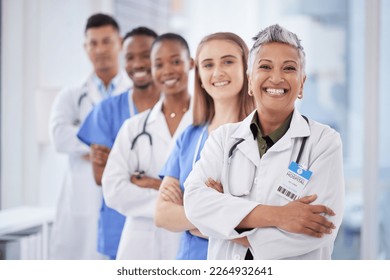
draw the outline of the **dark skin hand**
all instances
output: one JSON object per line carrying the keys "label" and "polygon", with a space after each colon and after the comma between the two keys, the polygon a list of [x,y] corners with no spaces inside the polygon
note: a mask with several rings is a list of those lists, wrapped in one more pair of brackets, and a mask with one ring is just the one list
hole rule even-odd
{"label": "dark skin hand", "polygon": [[159,179],[157,179],[144,175],[140,178],[138,176],[134,175],[132,175],[130,179],[131,183],[132,183],[142,188],[149,188],[157,190],[159,190],[160,184],[161,184],[161,180]]}
{"label": "dark skin hand", "polygon": [[85,154],[81,156],[84,160],[89,161],[90,161],[90,154]]}
{"label": "dark skin hand", "polygon": [[[277,213],[277,224],[267,225],[270,226],[275,226],[289,232],[304,234],[319,238],[326,234],[330,234],[335,227],[335,225],[326,218],[323,214],[331,216],[335,215],[333,210],[323,205],[312,205],[311,203],[317,199],[317,195],[310,195],[291,202],[283,206],[269,206],[263,205],[251,212],[240,224],[237,229],[253,228],[258,227],[247,222],[250,215],[253,215],[260,210],[262,214],[273,213],[273,214]],[[223,187],[221,183],[210,178],[206,182],[207,186],[214,189],[223,194]],[[233,241],[245,246],[249,247],[249,243],[246,237],[234,240],[233,240]]]}
{"label": "dark skin hand", "polygon": [[106,165],[109,154],[111,149],[108,148],[102,145],[94,144],[93,144],[89,147],[91,148],[90,155],[90,159],[91,159],[94,176],[95,181],[97,185],[101,186],[101,181],[103,172]]}

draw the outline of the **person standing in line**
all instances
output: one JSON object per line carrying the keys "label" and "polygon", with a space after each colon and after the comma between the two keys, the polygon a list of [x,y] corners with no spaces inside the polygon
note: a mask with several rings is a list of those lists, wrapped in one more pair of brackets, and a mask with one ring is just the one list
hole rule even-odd
{"label": "person standing in line", "polygon": [[81,124],[93,107],[106,97],[124,92],[131,86],[131,82],[125,71],[120,70],[119,57],[122,42],[120,37],[118,24],[114,18],[108,15],[99,13],[89,17],[85,28],[85,38],[84,47],[93,67],[93,72],[79,87],[62,90],[55,100],[51,111],[49,128],[52,140],[57,152],[67,154],[69,158],[69,167],[63,183],[57,205],[56,216],[53,226],[51,238],[50,253],[50,259],[104,259],[105,257],[97,252],[96,246],[97,242],[97,228],[102,196],[101,190],[94,182],[90,160],[90,149],[77,138],[77,133]]}
{"label": "person standing in line", "polygon": [[[92,110],[85,120],[78,133],[79,139],[86,144],[91,147],[91,158],[95,180],[100,187],[103,172],[106,165],[107,159],[116,137],[119,130],[125,120],[139,113],[151,108],[159,99],[160,93],[152,79],[151,72],[150,49],[153,42],[157,35],[153,30],[145,27],[138,27],[127,33],[124,37],[123,48],[125,52],[125,66],[127,73],[133,82],[133,88],[122,94],[105,99]],[[125,220],[124,216],[113,209],[108,207],[103,199],[99,217],[98,251],[112,259],[116,258],[119,242]]]}
{"label": "person standing in line", "polygon": [[157,37],[153,43],[151,51],[152,74],[155,84],[161,89],[162,97],[152,109],[132,117],[124,123],[119,132],[109,156],[102,180],[104,197],[107,205],[126,216],[126,220],[119,245],[117,259],[136,259],[140,260],[161,259],[174,259],[178,248],[180,235],[155,226],[153,220],[157,197],[161,181],[158,174],[165,162],[177,138],[186,127],[192,123],[192,110],[190,106],[190,95],[188,89],[188,77],[193,64],[188,45],[185,39],[178,34],[167,33]]}
{"label": "person standing in line", "polygon": [[254,99],[248,95],[248,81],[246,76],[247,66],[248,49],[244,41],[235,34],[227,32],[219,32],[204,37],[198,47],[195,62],[194,118],[194,123],[184,131],[177,141],[174,149],[160,174],[163,179],[160,187],[155,214],[155,222],[157,226],[175,232],[183,232],[177,259],[207,259],[208,241],[185,216],[183,202],[184,182],[198,159],[209,134],[222,124],[241,121],[254,110]]}
{"label": "person standing in line", "polygon": [[[342,144],[339,134],[331,128],[302,116],[295,107],[295,101],[302,98],[305,79],[305,54],[300,41],[295,34],[277,25],[272,25],[259,32],[249,55],[248,64],[249,94],[254,97],[257,109],[240,123],[222,125],[210,136],[203,149],[199,160],[185,182],[184,205],[187,217],[201,232],[209,237],[208,259],[330,259],[337,234],[343,217],[344,191]],[[221,183],[219,187],[208,186],[205,182],[210,178]],[[239,244],[230,240],[246,237],[247,244]]]}

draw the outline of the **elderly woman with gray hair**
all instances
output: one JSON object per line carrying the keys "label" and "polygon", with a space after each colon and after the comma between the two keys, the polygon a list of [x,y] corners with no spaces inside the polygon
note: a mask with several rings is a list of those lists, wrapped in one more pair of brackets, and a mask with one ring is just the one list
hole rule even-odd
{"label": "elderly woman with gray hair", "polygon": [[[305,79],[305,54],[300,41],[295,34],[278,25],[273,25],[264,29],[254,38],[255,42],[249,54],[248,65],[249,95],[254,97],[257,109],[241,122],[222,126],[211,134],[205,145],[200,158],[185,183],[184,206],[187,217],[203,234],[209,236],[208,259],[330,259],[335,239],[343,216],[344,188],[342,152],[342,144],[339,134],[331,128],[302,116],[295,107],[295,101],[302,98]],[[230,240],[246,237],[246,244],[239,244]],[[209,184],[210,179],[221,184],[223,189]]]}

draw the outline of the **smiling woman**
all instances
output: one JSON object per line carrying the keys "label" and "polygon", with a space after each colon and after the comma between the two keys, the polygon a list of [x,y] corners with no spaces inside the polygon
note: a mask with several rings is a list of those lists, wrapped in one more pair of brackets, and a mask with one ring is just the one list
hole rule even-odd
{"label": "smiling woman", "polygon": [[[228,32],[219,32],[204,37],[198,46],[195,64],[194,119],[194,123],[185,130],[178,140],[168,160],[160,173],[160,177],[164,178],[161,184],[155,214],[155,225],[171,231],[183,231],[179,250],[177,254],[177,259],[207,259],[208,240],[206,236],[202,235],[199,231],[185,216],[183,202],[184,182],[200,156],[201,151],[210,133],[222,124],[241,121],[253,110],[254,106],[253,98],[249,96],[247,91],[248,83],[246,75],[248,49],[245,43],[238,35]],[[212,186],[218,189],[218,183],[213,181]]]}
{"label": "smiling woman", "polygon": [[[383,197],[381,191],[390,189],[390,130],[386,127],[390,117],[389,70],[390,52],[385,51],[390,48],[390,1],[379,0],[337,1],[309,0],[248,0],[244,1],[232,0],[148,0],[82,1],[76,0],[60,1],[40,0],[37,6],[36,1],[4,0],[0,4],[1,16],[1,179],[0,203],[2,210],[25,205],[47,206],[55,208],[67,167],[67,157],[56,152],[48,134],[48,122],[51,105],[61,88],[77,86],[93,69],[83,47],[85,20],[97,11],[113,14],[120,24],[123,35],[130,30],[141,25],[154,29],[159,33],[176,32],[188,38],[191,49],[195,49],[201,38],[210,33],[222,30],[236,33],[248,43],[259,28],[275,23],[286,26],[298,34],[304,43],[307,60],[303,100],[297,100],[296,107],[303,114],[322,123],[327,124],[339,132],[343,140],[346,187],[347,191],[346,214],[331,258],[346,259],[390,258],[389,234],[382,234],[385,245],[379,244],[377,216],[384,208],[377,205],[376,196]],[[369,129],[379,126],[372,134],[361,125],[366,121]],[[269,87],[268,93],[280,94],[281,89]],[[87,106],[91,100],[84,98],[81,106]],[[134,78],[142,78],[143,73],[135,73]],[[389,220],[383,212],[383,223]],[[379,48],[366,48],[377,43]],[[190,74],[190,95],[193,78]],[[124,59],[120,57],[120,65],[124,66]],[[384,205],[389,205],[388,200],[384,199]],[[381,254],[387,247],[387,255]],[[168,110],[169,117],[175,112]],[[235,150],[233,157],[239,156]],[[367,223],[362,223],[363,215]]]}
{"label": "smiling woman", "polygon": [[258,115],[261,120],[267,119],[261,122],[263,134],[267,135],[274,131],[293,112],[295,105],[296,98],[302,99],[303,95],[303,88],[306,77],[303,70],[303,66],[301,62],[300,53],[297,49],[284,43],[274,42],[262,46],[255,57],[253,65],[248,71],[248,75],[250,91],[250,95],[253,95],[256,101]]}
{"label": "smiling woman", "polygon": [[[256,99],[256,110],[241,122],[221,126],[210,136],[203,149],[199,160],[185,182],[184,207],[188,220],[204,234],[209,236],[208,259],[330,259],[335,239],[343,217],[344,191],[343,169],[341,140],[339,134],[331,128],[301,116],[295,107],[295,102],[302,94],[305,77],[304,71],[305,57],[300,41],[295,34],[277,25],[272,25],[263,30],[254,38],[255,42],[250,52],[248,62],[249,93]],[[211,186],[205,179],[221,182],[222,189]],[[293,172],[295,178],[299,176],[300,180],[291,180]]]}
{"label": "smiling woman", "polygon": [[[154,210],[160,184],[158,174],[175,140],[184,128],[192,122],[192,109],[173,118],[165,113],[172,111],[176,112],[183,107],[189,108],[190,97],[187,86],[188,75],[193,65],[188,46],[184,38],[177,34],[167,33],[157,37],[151,47],[151,64],[153,81],[161,88],[163,97],[152,109],[142,113],[128,120],[122,125],[109,156],[103,176],[103,194],[108,206],[125,215],[126,221],[122,234],[118,250],[118,259],[174,259],[179,242],[179,237],[177,233],[172,233],[155,227],[153,222]],[[146,134],[150,137],[139,137]]]}

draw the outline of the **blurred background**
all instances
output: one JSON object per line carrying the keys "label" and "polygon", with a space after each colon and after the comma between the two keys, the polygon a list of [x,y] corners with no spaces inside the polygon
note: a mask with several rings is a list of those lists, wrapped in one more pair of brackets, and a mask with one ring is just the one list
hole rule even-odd
{"label": "blurred background", "polygon": [[54,152],[48,133],[48,118],[53,99],[62,87],[78,85],[92,70],[83,48],[84,29],[87,18],[93,13],[102,12],[112,14],[120,24],[122,36],[133,28],[143,24],[159,32],[178,32],[187,39],[193,54],[201,38],[207,34],[219,31],[229,31],[238,34],[251,46],[251,39],[258,31],[271,24],[277,23],[296,33],[301,39],[307,55],[307,77],[303,101],[297,104],[300,112],[313,119],[330,125],[340,133],[343,141],[346,190],[345,217],[334,248],[333,259],[390,259],[390,144],[390,131],[385,123],[390,120],[390,94],[386,93],[390,86],[390,52],[386,51],[390,49],[390,0],[135,0],[1,0],[0,13],[1,66],[0,125],[1,140],[0,179],[0,259],[46,259],[50,229],[59,190],[65,170],[66,157]]}

